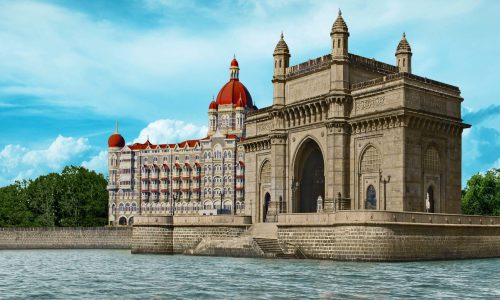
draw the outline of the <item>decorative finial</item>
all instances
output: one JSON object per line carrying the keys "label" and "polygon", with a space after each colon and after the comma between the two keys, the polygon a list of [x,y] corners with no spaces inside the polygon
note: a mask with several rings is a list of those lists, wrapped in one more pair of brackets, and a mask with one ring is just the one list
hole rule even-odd
{"label": "decorative finial", "polygon": [[149,133],[147,136],[147,141],[145,142],[149,142]]}
{"label": "decorative finial", "polygon": [[116,120],[115,127],[115,133],[118,133],[118,120]]}
{"label": "decorative finial", "polygon": [[406,35],[404,31],[403,34],[403,38],[406,38]]}
{"label": "decorative finial", "polygon": [[342,14],[341,10],[339,7],[338,16],[341,16]]}
{"label": "decorative finial", "polygon": [[283,31],[282,29],[281,34],[281,39],[283,39],[284,38]]}
{"label": "decorative finial", "polygon": [[233,59],[236,59],[235,54],[234,52],[233,57]]}

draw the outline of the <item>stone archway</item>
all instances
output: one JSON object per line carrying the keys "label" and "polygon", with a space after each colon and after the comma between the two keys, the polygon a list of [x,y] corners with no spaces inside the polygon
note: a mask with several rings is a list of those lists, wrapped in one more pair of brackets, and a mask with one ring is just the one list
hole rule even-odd
{"label": "stone archway", "polygon": [[[270,195],[271,191],[271,162],[267,159],[262,165],[260,169],[259,182],[259,199],[257,207],[258,211],[256,217],[257,222],[264,222],[269,221],[268,215],[271,199]],[[269,201],[266,208],[266,203],[267,199]]]}
{"label": "stone archway", "polygon": [[310,138],[301,145],[295,159],[294,168],[294,179],[296,188],[292,196],[294,197],[293,204],[293,212],[298,213],[308,213],[317,212],[317,200],[321,195],[321,199],[325,199],[325,193],[324,160],[322,152],[318,144]]}
{"label": "stone archway", "polygon": [[127,218],[125,216],[121,216],[119,219],[119,225],[127,225]]}

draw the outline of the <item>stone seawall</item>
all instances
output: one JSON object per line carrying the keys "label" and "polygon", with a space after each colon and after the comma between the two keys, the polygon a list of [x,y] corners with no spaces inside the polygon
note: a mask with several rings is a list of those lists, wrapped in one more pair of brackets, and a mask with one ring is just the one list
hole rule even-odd
{"label": "stone seawall", "polygon": [[135,254],[143,253],[158,254],[172,254],[173,250],[173,226],[134,226],[133,230],[131,248],[131,252]]}
{"label": "stone seawall", "polygon": [[192,250],[204,239],[224,239],[237,237],[241,235],[246,229],[246,227],[216,226],[175,226],[173,233],[173,253],[184,253],[188,250]]}
{"label": "stone seawall", "polygon": [[132,227],[105,227],[83,228],[61,228],[55,227],[53,228],[0,228],[0,250],[11,249],[129,249],[131,243],[132,231]]}
{"label": "stone seawall", "polygon": [[361,225],[345,224],[326,226],[289,226],[285,225],[278,228],[278,239],[284,245],[293,245],[308,258],[362,261],[404,261],[500,257],[500,226],[454,225],[404,224],[365,224]]}

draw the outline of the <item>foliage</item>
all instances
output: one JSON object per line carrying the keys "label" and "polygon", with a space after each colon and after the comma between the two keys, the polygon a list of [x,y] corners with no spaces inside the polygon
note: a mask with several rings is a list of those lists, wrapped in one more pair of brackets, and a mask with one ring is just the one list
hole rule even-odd
{"label": "foliage", "polygon": [[479,215],[493,215],[500,216],[500,169],[492,169],[483,174],[478,173],[472,176],[468,181],[462,197],[462,210],[464,214]]}
{"label": "foliage", "polygon": [[86,227],[107,225],[107,212],[108,194],[106,188],[107,182],[103,175],[82,167],[70,166],[64,168],[61,174],[51,173],[29,181],[18,182],[0,189],[0,227],[23,227],[82,226]]}

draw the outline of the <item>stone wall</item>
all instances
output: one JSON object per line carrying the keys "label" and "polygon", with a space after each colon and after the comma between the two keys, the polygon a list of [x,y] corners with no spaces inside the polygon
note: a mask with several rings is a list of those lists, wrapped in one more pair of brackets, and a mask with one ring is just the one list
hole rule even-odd
{"label": "stone wall", "polygon": [[97,227],[95,228],[0,228],[0,250],[9,249],[129,249],[132,235],[132,227]]}
{"label": "stone wall", "polygon": [[342,260],[377,261],[399,261],[500,257],[500,217],[400,212],[372,211],[343,211],[329,214],[289,214],[281,215],[278,224],[278,240],[286,248],[297,249],[309,258]]}
{"label": "stone wall", "polygon": [[143,253],[166,254],[171,254],[173,250],[173,227],[166,225],[164,226],[134,226],[133,230],[131,248],[131,253]]}
{"label": "stone wall", "polygon": [[238,226],[234,227],[230,226],[219,226],[216,225],[212,226],[175,226],[173,233],[173,253],[183,253],[187,250],[194,249],[202,239],[207,238],[211,239],[224,238],[231,238],[240,236],[247,228],[244,226]]}

